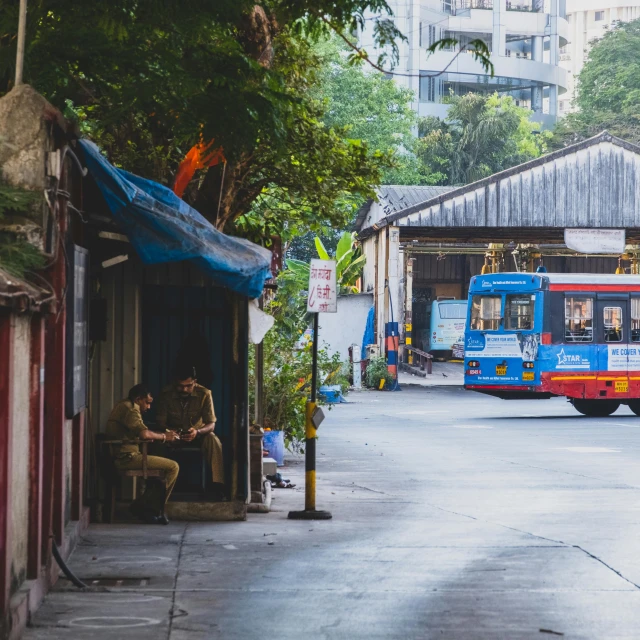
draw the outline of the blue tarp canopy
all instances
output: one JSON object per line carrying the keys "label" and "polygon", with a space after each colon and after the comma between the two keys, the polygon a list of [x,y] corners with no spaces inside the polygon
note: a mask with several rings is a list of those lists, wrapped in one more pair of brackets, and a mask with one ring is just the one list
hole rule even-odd
{"label": "blue tarp canopy", "polygon": [[86,140],[80,140],[86,165],[101,191],[112,214],[144,262],[148,264],[154,264],[189,260],[207,273],[216,283],[251,298],[256,298],[261,295],[265,281],[271,277],[270,267],[271,255],[269,251],[246,240],[225,235],[214,228],[202,215],[179,198],[169,189],[157,183],[116,168],[107,161],[95,144]]}

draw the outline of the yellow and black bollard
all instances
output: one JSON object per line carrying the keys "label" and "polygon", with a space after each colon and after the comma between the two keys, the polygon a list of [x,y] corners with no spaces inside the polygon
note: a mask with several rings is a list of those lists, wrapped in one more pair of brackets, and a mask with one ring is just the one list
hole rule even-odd
{"label": "yellow and black bollard", "polygon": [[288,519],[315,520],[327,520],[332,518],[330,511],[316,510],[316,452],[317,430],[324,416],[321,409],[317,407],[317,361],[318,339],[318,313],[313,313],[312,377],[310,398],[307,402],[305,416],[305,509],[301,511],[289,511]]}

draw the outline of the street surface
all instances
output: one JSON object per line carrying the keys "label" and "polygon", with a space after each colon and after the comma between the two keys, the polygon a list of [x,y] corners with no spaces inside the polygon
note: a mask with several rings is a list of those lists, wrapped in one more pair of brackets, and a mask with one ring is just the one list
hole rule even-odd
{"label": "street surface", "polygon": [[303,507],[302,467],[298,459],[283,474],[299,484],[297,490],[276,490],[272,514],[251,516],[245,523],[173,523],[168,526],[92,526],[70,564],[81,578],[113,577],[124,582],[104,593],[78,593],[67,586],[48,597],[25,637],[29,640],[109,639],[232,640],[365,639],[542,640],[555,638],[603,640],[640,638],[640,419],[624,408],[605,420],[580,417],[565,400],[506,402],[454,388],[406,388],[400,392],[361,392],[349,394],[350,403],[334,407],[320,430],[318,470],[318,507],[332,510],[332,522],[287,521],[287,510]]}

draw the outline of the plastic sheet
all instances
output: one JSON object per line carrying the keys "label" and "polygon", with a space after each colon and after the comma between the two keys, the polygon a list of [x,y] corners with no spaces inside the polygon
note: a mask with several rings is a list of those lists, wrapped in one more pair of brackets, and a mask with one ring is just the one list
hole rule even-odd
{"label": "plastic sheet", "polygon": [[261,295],[265,281],[271,277],[270,267],[271,255],[269,251],[246,240],[228,236],[218,231],[202,215],[179,198],[169,189],[157,183],[116,168],[108,162],[94,143],[82,139],[79,143],[84,153],[85,164],[99,187],[112,214],[144,262],[150,264],[189,260],[207,273],[215,283],[252,298],[256,298]]}

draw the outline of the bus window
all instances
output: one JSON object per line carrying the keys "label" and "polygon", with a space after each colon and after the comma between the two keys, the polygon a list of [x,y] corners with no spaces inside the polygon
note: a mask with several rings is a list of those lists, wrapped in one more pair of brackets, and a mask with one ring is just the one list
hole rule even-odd
{"label": "bus window", "polygon": [[439,313],[441,319],[466,319],[467,311],[467,302],[456,304],[452,303],[442,304],[438,305]]}
{"label": "bus window", "polygon": [[622,307],[604,307],[604,338],[605,342],[622,342],[623,338],[623,324]]}
{"label": "bus window", "polygon": [[506,295],[505,317],[507,330],[531,330],[533,327],[534,315],[535,295]]}
{"label": "bus window", "polygon": [[502,300],[501,296],[487,295],[475,295],[472,299],[471,330],[498,331],[501,319],[501,306]]}
{"label": "bus window", "polygon": [[585,297],[570,297],[565,299],[565,342],[593,342],[593,299]]}
{"label": "bus window", "polygon": [[640,342],[640,298],[631,298],[631,342]]}

